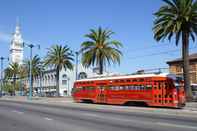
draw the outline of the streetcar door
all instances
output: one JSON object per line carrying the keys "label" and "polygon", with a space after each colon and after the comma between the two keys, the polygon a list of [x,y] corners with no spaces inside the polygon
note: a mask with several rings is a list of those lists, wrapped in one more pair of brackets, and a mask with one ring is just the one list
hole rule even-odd
{"label": "streetcar door", "polygon": [[160,81],[159,84],[160,96],[161,96],[160,99],[161,100],[160,104],[164,105],[165,103],[165,98],[166,92],[165,87],[166,89],[165,82],[164,81]]}
{"label": "streetcar door", "polygon": [[97,102],[100,103],[105,103],[106,101],[105,88],[106,87],[100,86],[98,89]]}
{"label": "streetcar door", "polygon": [[154,103],[157,105],[164,105],[165,103],[165,101],[164,101],[166,93],[165,88],[165,83],[162,81],[157,81],[155,82],[154,91]]}

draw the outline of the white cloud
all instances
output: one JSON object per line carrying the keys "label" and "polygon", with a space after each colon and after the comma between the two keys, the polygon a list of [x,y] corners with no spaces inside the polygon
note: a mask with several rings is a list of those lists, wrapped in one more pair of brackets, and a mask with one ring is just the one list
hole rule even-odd
{"label": "white cloud", "polygon": [[0,32],[0,41],[2,42],[6,42],[6,43],[11,41],[11,34],[6,33],[2,32]]}

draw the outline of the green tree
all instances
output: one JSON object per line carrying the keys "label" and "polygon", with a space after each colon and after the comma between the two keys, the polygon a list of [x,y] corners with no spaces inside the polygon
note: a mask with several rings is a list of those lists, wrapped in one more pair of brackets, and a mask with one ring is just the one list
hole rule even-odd
{"label": "green tree", "polygon": [[157,16],[154,22],[153,32],[154,30],[154,38],[158,41],[162,40],[166,38],[170,41],[173,37],[174,36],[176,44],[177,45],[178,45],[180,40],[182,41],[182,48],[183,68],[184,84],[186,92],[187,98],[189,101],[192,97],[192,93],[190,85],[189,68],[189,38],[190,38],[194,41],[195,41],[195,37],[197,34],[197,1],[191,0],[162,0],[166,3],[153,15]]}
{"label": "green tree", "polygon": [[6,82],[4,81],[3,87],[3,91],[9,93],[15,92],[14,91],[13,86],[10,82]]}
{"label": "green tree", "polygon": [[21,69],[19,64],[17,63],[11,63],[8,68],[5,69],[5,78],[9,80],[13,81],[13,91],[15,91],[16,87],[16,81],[18,78],[20,73],[20,69]]}
{"label": "green tree", "polygon": [[39,79],[44,71],[44,64],[41,59],[38,55],[35,55],[34,57],[33,55],[32,62],[29,60],[25,60],[24,63],[24,67],[26,75],[28,78],[30,75],[30,63],[32,63],[32,72],[31,83],[33,86],[34,80],[34,78],[39,77]]}
{"label": "green tree", "polygon": [[85,37],[86,37],[90,40],[84,42],[81,44],[82,60],[82,64],[86,67],[95,66],[99,67],[99,74],[103,74],[103,70],[104,68],[107,64],[109,65],[117,63],[120,64],[120,59],[122,55],[121,51],[118,49],[123,46],[122,45],[119,41],[114,40],[110,40],[112,35],[115,33],[110,30],[104,29],[104,30],[100,27],[97,29],[91,29],[89,34],[86,34]]}
{"label": "green tree", "polygon": [[59,93],[59,74],[60,70],[64,69],[67,70],[67,69],[71,70],[73,69],[73,65],[72,63],[74,60],[73,56],[74,56],[72,52],[68,46],[66,44],[65,46],[59,45],[56,45],[52,46],[52,47],[48,49],[47,55],[45,59],[45,63],[47,66],[51,66],[55,68],[56,70],[56,94],[57,96],[61,95]]}
{"label": "green tree", "polygon": [[[32,59],[32,75],[31,79],[32,78],[31,82],[33,83],[34,82],[34,78],[41,75],[42,74],[44,70],[44,66],[43,62],[42,62],[40,57],[37,55],[35,55]],[[24,65],[26,72],[26,76],[29,76],[30,67],[30,63],[31,61],[29,60],[27,60],[23,63],[26,63]]]}

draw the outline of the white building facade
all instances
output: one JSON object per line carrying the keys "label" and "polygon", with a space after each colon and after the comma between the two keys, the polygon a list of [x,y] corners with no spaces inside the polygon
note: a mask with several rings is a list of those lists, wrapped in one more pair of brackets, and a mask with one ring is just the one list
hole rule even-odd
{"label": "white building facade", "polygon": [[[46,70],[43,74],[42,77],[38,76],[33,79],[33,88],[34,94],[41,94],[44,96],[55,96],[56,92],[56,71],[53,69],[48,69],[50,70]],[[60,96],[70,96],[72,91],[73,85],[76,79],[76,66],[74,66],[73,70],[66,70],[62,69],[59,74],[59,92]],[[91,69],[89,67],[88,69],[83,67],[84,66],[80,65],[78,67],[78,79],[89,78],[87,77],[92,77],[95,75]],[[28,90],[29,86],[29,82],[28,77],[27,79],[23,81],[23,83],[26,89]]]}
{"label": "white building facade", "polygon": [[10,56],[9,60],[10,58],[10,63],[15,63],[22,64],[23,60],[23,41],[22,36],[20,31],[20,27],[19,24],[17,24],[15,30],[15,32],[14,32],[10,47],[10,54],[9,58]]}

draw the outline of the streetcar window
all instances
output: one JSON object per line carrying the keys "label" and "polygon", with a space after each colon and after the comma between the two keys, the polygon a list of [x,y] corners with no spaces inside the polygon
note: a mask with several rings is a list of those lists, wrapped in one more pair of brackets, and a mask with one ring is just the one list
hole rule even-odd
{"label": "streetcar window", "polygon": [[159,91],[161,88],[161,82],[159,85]]}
{"label": "streetcar window", "polygon": [[180,85],[183,80],[183,78],[178,76],[176,76],[176,80],[174,80],[174,85],[177,89],[182,85]]}
{"label": "streetcar window", "polygon": [[128,90],[132,90],[132,86],[128,86]]}
{"label": "streetcar window", "polygon": [[119,88],[118,86],[115,86],[115,89],[116,91],[120,89]]}
{"label": "streetcar window", "polygon": [[124,90],[127,90],[127,86],[124,86]]}
{"label": "streetcar window", "polygon": [[130,80],[127,80],[127,82],[130,82]]}
{"label": "streetcar window", "polygon": [[152,89],[152,85],[146,85],[146,89],[148,90]]}
{"label": "streetcar window", "polygon": [[123,83],[124,81],[125,80],[121,80],[119,81]]}
{"label": "streetcar window", "polygon": [[137,82],[137,79],[134,79],[131,81],[136,82]]}
{"label": "streetcar window", "polygon": [[142,84],[141,89],[142,90],[144,90],[144,86]]}
{"label": "streetcar window", "polygon": [[82,87],[82,88],[85,92],[86,88],[86,87]]}

